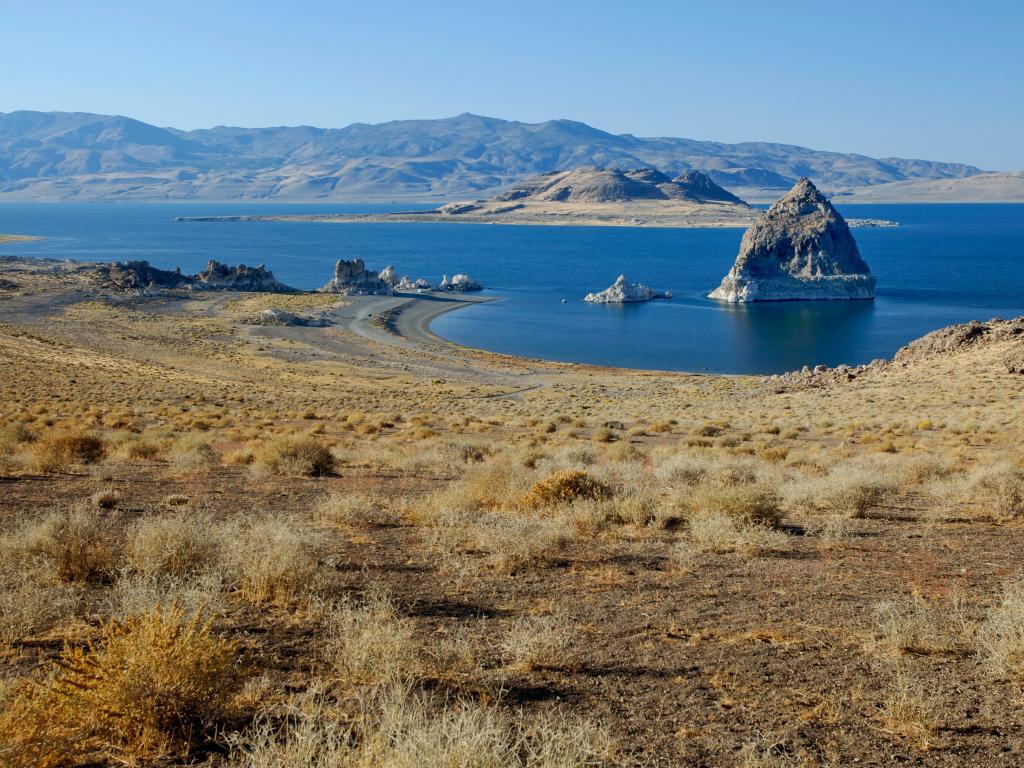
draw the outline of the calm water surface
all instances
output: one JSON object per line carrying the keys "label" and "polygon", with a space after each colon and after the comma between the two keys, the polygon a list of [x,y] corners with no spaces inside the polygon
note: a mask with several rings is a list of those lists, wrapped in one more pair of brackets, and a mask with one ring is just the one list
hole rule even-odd
{"label": "calm water surface", "polygon": [[[241,204],[122,204],[0,204],[0,232],[43,235],[44,241],[2,246],[2,252],[82,260],[146,259],[158,267],[198,271],[210,258],[231,263],[266,264],[280,280],[300,288],[312,289],[328,281],[335,259],[360,257],[376,270],[391,262],[403,274],[439,279],[442,273],[468,272],[503,300],[448,313],[433,322],[433,331],[458,343],[513,354],[559,360],[648,368],[739,373],[772,373],[817,364],[859,363],[889,355],[910,339],[952,322],[1024,314],[1024,205],[841,205],[844,216],[894,219],[904,225],[897,229],[856,229],[853,234],[879,282],[874,302],[791,302],[731,307],[704,299],[732,264],[743,232],[739,229],[705,230],[427,224],[174,223],[175,216],[261,213],[355,212],[412,208],[416,206]],[[580,301],[585,293],[607,287],[621,271],[634,281],[674,291],[675,299],[623,306],[592,306]]]}

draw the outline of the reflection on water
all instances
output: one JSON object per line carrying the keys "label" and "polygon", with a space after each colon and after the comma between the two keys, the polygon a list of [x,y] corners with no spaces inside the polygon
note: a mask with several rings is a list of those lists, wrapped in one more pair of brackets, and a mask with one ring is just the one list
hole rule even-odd
{"label": "reflection on water", "polygon": [[724,354],[736,365],[747,370],[788,370],[833,359],[836,349],[848,350],[856,348],[860,340],[866,337],[874,320],[875,301],[832,301],[812,302],[802,301],[737,305],[725,304],[719,308],[729,324],[733,347]]}

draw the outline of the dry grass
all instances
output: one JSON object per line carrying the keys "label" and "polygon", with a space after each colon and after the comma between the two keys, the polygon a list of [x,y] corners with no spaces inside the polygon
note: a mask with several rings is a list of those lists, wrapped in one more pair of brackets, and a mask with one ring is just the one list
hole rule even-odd
{"label": "dry grass", "polygon": [[573,530],[564,519],[526,519],[512,515],[500,514],[490,514],[477,519],[469,532],[469,539],[474,549],[486,553],[488,563],[494,571],[501,573],[512,573],[529,565],[545,565],[558,558],[575,538]]}
{"label": "dry grass", "polygon": [[747,555],[754,555],[787,549],[789,542],[786,534],[760,524],[743,522],[731,516],[718,512],[692,514],[688,520],[689,538],[678,541],[673,551],[673,560],[682,565],[688,564],[695,553],[726,553],[737,552]]}
{"label": "dry grass", "polygon": [[389,512],[383,499],[362,493],[336,492],[321,498],[316,504],[314,510],[314,518],[319,521],[343,527],[354,527],[392,524],[397,517]]}
{"label": "dry grass", "polygon": [[28,560],[65,583],[105,583],[113,577],[121,563],[120,523],[117,518],[78,506],[71,509],[50,513],[37,522],[28,522],[5,539],[4,548],[10,556]]}
{"label": "dry grass", "polygon": [[741,525],[766,526],[776,526],[781,520],[782,515],[776,494],[759,488],[742,485],[727,485],[723,487],[700,486],[686,499],[686,503],[695,514],[723,516]]}
{"label": "dry grass", "polygon": [[8,562],[0,566],[0,644],[12,644],[52,629],[65,619],[73,615],[79,601],[78,591],[66,585],[37,580],[16,565]]}

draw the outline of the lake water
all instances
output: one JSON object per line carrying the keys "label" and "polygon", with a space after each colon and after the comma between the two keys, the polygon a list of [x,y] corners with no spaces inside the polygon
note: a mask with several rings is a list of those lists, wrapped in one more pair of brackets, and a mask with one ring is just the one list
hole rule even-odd
{"label": "lake water", "polygon": [[[727,306],[703,298],[732,266],[743,230],[715,230],[542,227],[450,224],[175,223],[175,216],[406,210],[416,206],[245,204],[0,204],[0,232],[42,235],[45,241],[0,246],[2,253],[97,261],[145,259],[159,267],[198,271],[210,258],[229,263],[266,264],[282,282],[309,290],[329,280],[335,259],[361,257],[375,270],[392,263],[400,273],[440,280],[442,273],[468,272],[502,300],[445,314],[431,325],[437,334],[467,346],[546,359],[647,368],[734,373],[772,373],[818,364],[860,363],[889,356],[908,340],[950,323],[1024,314],[1024,205],[862,205],[838,207],[848,217],[893,219],[901,228],[853,230],[862,253],[879,280],[874,302],[796,302]],[[580,300],[586,293],[606,288],[623,271],[630,279],[675,292],[673,300],[621,306],[589,305]]]}

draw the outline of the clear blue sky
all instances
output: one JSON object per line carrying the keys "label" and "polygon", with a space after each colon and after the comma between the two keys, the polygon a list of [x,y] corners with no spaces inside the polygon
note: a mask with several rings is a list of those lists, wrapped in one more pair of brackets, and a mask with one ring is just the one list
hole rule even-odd
{"label": "clear blue sky", "polygon": [[135,0],[131,2],[0,0],[0,112],[21,109],[84,111],[124,114],[159,125],[192,128],[222,124],[250,126],[309,124],[336,128],[350,123],[450,116],[464,111],[531,122],[560,117],[576,119],[615,133],[680,136],[725,141],[766,140],[868,154],[966,162],[997,170],[1024,169],[1024,3],[998,0],[852,2],[807,1],[611,2],[565,0],[365,2]]}

